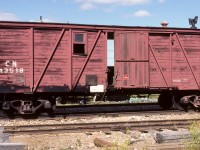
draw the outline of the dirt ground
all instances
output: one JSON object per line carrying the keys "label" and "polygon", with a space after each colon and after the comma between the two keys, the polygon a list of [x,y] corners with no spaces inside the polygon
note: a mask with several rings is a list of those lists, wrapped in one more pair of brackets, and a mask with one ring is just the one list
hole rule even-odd
{"label": "dirt ground", "polygon": [[98,150],[109,149],[109,148],[97,147],[94,143],[95,138],[97,138],[105,141],[117,146],[114,148],[110,148],[111,149],[119,149],[125,150],[134,145],[139,145],[143,144],[144,146],[148,144],[154,144],[155,142],[153,138],[154,137],[149,134],[143,134],[137,131],[127,131],[127,133],[121,132],[111,132],[107,133],[103,132],[99,132],[77,133],[72,133],[54,134],[32,135],[30,135],[10,136],[10,142],[25,143],[26,145],[26,149],[29,150]]}
{"label": "dirt ground", "polygon": [[[109,132],[103,132],[101,131],[97,132],[75,133],[48,134],[44,134],[40,135],[39,134],[31,135],[20,135],[10,136],[10,142],[18,143],[22,143],[26,144],[26,149],[29,150],[109,150],[109,149],[113,150],[117,149],[118,150],[127,150],[131,148],[140,146],[144,150],[147,145],[151,145],[157,143],[154,139],[156,131],[149,131],[146,133],[140,131],[128,130],[128,129],[123,131]],[[200,118],[200,113],[184,113],[180,114],[158,115],[160,114],[152,115],[148,115],[142,116],[137,115],[120,117],[101,117],[88,120],[89,119],[71,120],[66,119],[58,120],[49,120],[44,122],[44,120],[33,120],[25,121],[27,120],[18,121],[16,120],[0,121],[1,126],[23,125],[36,124],[42,124],[65,123],[76,123],[97,122],[102,121],[100,122],[124,121],[128,121],[151,120],[164,120],[177,119]],[[109,142],[118,146],[114,148],[104,148],[95,146],[94,141],[97,138]]]}

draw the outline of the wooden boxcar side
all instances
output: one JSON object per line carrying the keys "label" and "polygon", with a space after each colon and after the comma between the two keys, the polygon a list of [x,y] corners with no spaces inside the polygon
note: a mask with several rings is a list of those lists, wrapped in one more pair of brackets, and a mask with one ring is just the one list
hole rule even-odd
{"label": "wooden boxcar side", "polygon": [[0,62],[0,92],[2,93],[6,93],[13,92],[15,86],[21,87],[20,89],[25,90],[23,89],[30,85],[29,74],[30,76],[29,68],[30,60],[29,53],[28,49],[30,49],[29,39],[30,35],[29,31],[27,29],[13,28],[0,28],[0,53],[1,57]]}
{"label": "wooden boxcar side", "polygon": [[[200,87],[200,30],[196,29],[171,28],[163,27],[136,27],[116,26],[94,25],[69,24],[49,23],[11,22],[0,22],[0,97],[3,110],[10,112],[18,111],[21,114],[33,114],[38,110],[43,108],[51,112],[56,109],[55,108],[57,98],[67,99],[73,96],[84,96],[84,98],[92,93],[104,93],[102,99],[106,95],[107,99],[111,98],[117,101],[116,97],[124,96],[126,100],[131,94],[148,93],[156,93],[160,94],[158,101],[161,107],[166,108],[172,107],[172,103],[178,109],[187,110],[189,107],[200,108],[200,97],[198,94]],[[114,40],[114,67],[107,67],[107,41],[110,39]]]}
{"label": "wooden boxcar side", "polygon": [[177,30],[172,30],[166,29],[162,32],[149,30],[150,31],[136,31],[126,32],[128,31],[115,32],[115,76],[116,80],[115,85],[118,88],[129,88],[136,89],[140,88],[155,89],[168,89],[191,90],[199,90],[200,80],[200,38],[200,33],[193,33],[188,31],[179,33]]}
{"label": "wooden boxcar side", "polygon": [[107,84],[106,74],[107,66],[107,55],[106,51],[107,37],[107,33],[96,30],[76,29],[59,26],[53,26],[49,27],[45,25],[41,27],[41,24],[22,23],[24,24],[7,23],[7,26],[0,26],[0,52],[1,56],[0,63],[0,93],[16,93],[55,92],[90,92],[90,87],[92,86],[92,90],[98,92],[104,92]]}

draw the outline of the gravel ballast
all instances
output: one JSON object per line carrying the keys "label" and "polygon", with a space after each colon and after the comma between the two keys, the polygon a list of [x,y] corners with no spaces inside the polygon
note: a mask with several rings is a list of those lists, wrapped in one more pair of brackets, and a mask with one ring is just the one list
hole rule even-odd
{"label": "gravel ballast", "polygon": [[[10,142],[18,143],[22,143],[26,144],[26,148],[29,150],[70,150],[74,149],[87,150],[97,150],[103,148],[96,147],[93,142],[95,138],[99,138],[106,141],[110,142],[121,147],[127,147],[128,143],[131,143],[135,145],[142,145],[155,144],[153,137],[154,132],[143,133],[138,131],[130,131],[129,130],[120,132],[120,131],[106,133],[101,131],[100,132],[82,133],[62,133],[58,134],[26,135],[14,135],[10,136]],[[45,120],[43,119],[17,120],[19,119],[13,120],[0,120],[0,125],[3,126],[31,125],[44,124],[56,124],[77,123],[81,123],[104,122],[130,121],[153,120],[162,120],[185,119],[200,119],[200,113],[183,113],[167,115],[162,115],[158,114],[154,115],[138,115],[110,117],[102,117],[104,116],[89,119],[85,118],[75,119],[70,118],[62,119],[49,119]]]}

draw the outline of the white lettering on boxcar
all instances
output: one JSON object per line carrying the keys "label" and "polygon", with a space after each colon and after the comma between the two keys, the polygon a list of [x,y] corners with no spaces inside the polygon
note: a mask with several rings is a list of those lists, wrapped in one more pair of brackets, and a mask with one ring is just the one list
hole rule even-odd
{"label": "white lettering on boxcar", "polygon": [[6,61],[5,64],[6,67],[17,67],[17,62],[15,61]]}
{"label": "white lettering on boxcar", "polygon": [[4,73],[8,73],[9,68],[8,70],[8,68],[4,68]]}
{"label": "white lettering on boxcar", "polygon": [[173,82],[181,82],[181,79],[173,79]]}
{"label": "white lettering on boxcar", "polygon": [[17,67],[17,62],[16,61],[12,61],[12,67]]}
{"label": "white lettering on boxcar", "polygon": [[2,73],[8,74],[12,74],[17,73],[15,74],[20,74],[24,73],[24,68],[17,67],[18,65],[17,66],[17,61],[13,61],[7,60],[4,64],[6,65],[2,67],[0,67],[0,74],[4,74]]}
{"label": "white lettering on boxcar", "polygon": [[182,83],[180,82],[186,83],[190,81],[187,79],[173,79],[173,82]]}
{"label": "white lettering on boxcar", "polygon": [[9,68],[9,72],[11,73],[15,73],[14,72],[13,68]]}
{"label": "white lettering on boxcar", "polygon": [[6,61],[5,64],[6,67],[9,67],[10,65],[10,61]]}

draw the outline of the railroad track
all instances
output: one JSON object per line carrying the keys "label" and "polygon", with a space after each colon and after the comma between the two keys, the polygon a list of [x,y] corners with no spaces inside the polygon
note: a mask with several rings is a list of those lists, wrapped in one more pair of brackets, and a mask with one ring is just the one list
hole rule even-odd
{"label": "railroad track", "polygon": [[[126,117],[135,115],[140,116],[144,116],[159,115],[161,116],[168,115],[172,114],[181,115],[185,114],[185,112],[177,110],[154,110],[156,111],[150,110],[152,111],[142,111],[136,112],[138,111],[117,112],[109,112],[89,113],[80,113],[72,114],[74,113],[68,114],[55,114],[54,118],[48,118],[50,117],[46,114],[44,114],[38,118],[42,119],[49,120],[55,119],[53,120],[66,119],[85,119],[90,119],[102,117],[103,118],[111,118],[122,117]],[[188,112],[188,114],[195,114],[195,112],[191,111],[193,112]]]}
{"label": "railroad track", "polygon": [[187,120],[189,119],[184,119],[182,120],[159,120],[141,121],[137,121],[117,122],[111,122],[91,123],[86,123],[66,124],[50,124],[36,125],[16,126],[6,126],[4,127],[4,131],[5,133],[14,134],[47,134],[54,133],[73,132],[83,132],[104,131],[123,131],[128,129],[131,130],[141,130],[160,129],[164,129],[169,128],[173,129],[182,128],[187,128],[192,122],[196,121],[200,121],[200,119],[193,119]]}

